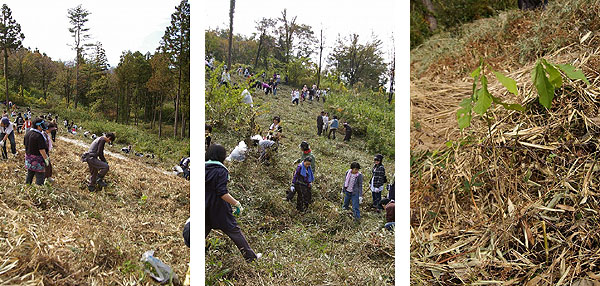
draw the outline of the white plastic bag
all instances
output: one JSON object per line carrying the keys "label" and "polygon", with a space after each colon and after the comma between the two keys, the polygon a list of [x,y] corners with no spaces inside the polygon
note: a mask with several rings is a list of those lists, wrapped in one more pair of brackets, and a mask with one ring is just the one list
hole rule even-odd
{"label": "white plastic bag", "polygon": [[244,89],[243,93],[242,91],[243,101],[244,103],[249,104],[252,106],[253,102],[251,94],[247,89]]}
{"label": "white plastic bag", "polygon": [[164,284],[170,281],[176,277],[171,267],[167,265],[157,258],[153,257],[154,251],[150,250],[145,252],[142,256],[141,261],[144,265],[144,271],[150,275],[154,279],[159,283]]}
{"label": "white plastic bag", "polygon": [[244,161],[245,159],[245,154],[247,150],[247,146],[244,141],[240,141],[239,143],[231,153],[226,159],[228,161],[236,160],[237,161]]}

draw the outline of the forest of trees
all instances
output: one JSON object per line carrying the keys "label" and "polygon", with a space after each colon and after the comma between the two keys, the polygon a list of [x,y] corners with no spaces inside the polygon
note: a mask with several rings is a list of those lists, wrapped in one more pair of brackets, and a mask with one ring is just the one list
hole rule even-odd
{"label": "forest of trees", "polygon": [[[322,30],[315,30],[309,25],[300,23],[297,16],[292,16],[285,8],[277,18],[263,18],[255,21],[255,32],[251,35],[231,34],[231,49],[229,44],[230,28],[235,31],[235,27],[209,29],[205,31],[205,50],[207,59],[213,58],[218,61],[227,64],[230,56],[231,66],[242,65],[250,68],[252,73],[259,74],[265,71],[269,74],[276,72],[281,74],[282,79],[286,78],[290,84],[297,85],[322,83],[325,77],[331,84],[343,84],[349,86],[359,85],[373,90],[385,88],[389,80],[392,67],[392,63],[384,61],[383,41],[374,36],[370,39],[362,39],[357,34],[339,36],[334,42],[323,43]],[[322,57],[323,45],[329,45],[334,51],[326,57]],[[235,17],[233,7],[236,2],[232,1],[232,8],[230,12],[230,18]],[[321,68],[321,59],[328,64]]]}
{"label": "forest of trees", "polygon": [[[182,0],[171,16],[171,21],[154,53],[142,53],[138,51],[123,51],[116,67],[110,67],[101,42],[88,42],[94,28],[85,24],[94,11],[88,11],[80,5],[67,11],[71,26],[68,31],[74,40],[69,44],[73,50],[73,60],[65,62],[54,60],[42,51],[23,47],[21,42],[27,36],[21,29],[17,19],[13,19],[9,8],[3,4],[0,22],[0,46],[5,60],[0,62],[4,75],[0,86],[6,96],[6,101],[12,101],[21,106],[59,107],[69,109],[81,109],[103,114],[106,119],[121,123],[138,125],[144,123],[153,129],[157,129],[159,136],[174,136],[189,137],[190,55],[190,6],[187,0]],[[163,124],[173,125],[173,134],[163,134]]]}

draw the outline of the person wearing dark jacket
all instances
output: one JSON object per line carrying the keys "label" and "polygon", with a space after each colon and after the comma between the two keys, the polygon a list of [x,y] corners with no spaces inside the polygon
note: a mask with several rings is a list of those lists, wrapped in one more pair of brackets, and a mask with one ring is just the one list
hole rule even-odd
{"label": "person wearing dark jacket", "polygon": [[[302,154],[300,158],[295,161],[294,160],[294,164],[298,164],[303,162],[307,157],[310,161],[311,165],[311,171],[314,175],[316,164],[314,155],[313,155],[308,143],[306,141],[302,141],[300,145],[299,146],[303,153]],[[285,200],[290,201],[292,200],[295,195],[296,191],[294,186],[292,182],[292,188],[291,186],[290,191],[287,191]]]}
{"label": "person wearing dark jacket", "polygon": [[42,133],[47,127],[44,120],[38,117],[33,123],[33,127],[24,135],[24,142],[26,154],[25,159],[25,164],[27,171],[26,184],[31,184],[35,175],[36,178],[36,185],[43,185],[45,180],[45,169],[50,163],[48,155],[48,145]]}
{"label": "person wearing dark jacket", "polygon": [[101,187],[106,187],[107,183],[103,179],[109,170],[109,166],[106,159],[104,155],[104,149],[105,143],[113,143],[116,137],[114,133],[110,132],[102,136],[95,139],[90,146],[89,150],[82,155],[82,161],[88,163],[90,174],[88,185],[88,191],[94,191],[97,183]]}
{"label": "person wearing dark jacket", "polygon": [[349,141],[351,138],[352,133],[352,129],[350,125],[346,122],[344,122],[343,125],[345,129],[345,136],[343,140],[344,141]]}
{"label": "person wearing dark jacket", "polygon": [[317,135],[320,136],[322,132],[323,126],[324,125],[323,116],[326,113],[323,111],[321,111],[317,118]]}
{"label": "person wearing dark jacket", "polygon": [[312,172],[311,166],[311,162],[310,158],[306,157],[297,167],[294,174],[292,182],[294,191],[295,189],[298,193],[297,204],[297,211],[304,212],[307,208],[311,201],[311,185],[314,180],[314,176]]}
{"label": "person wearing dark jacket", "polygon": [[[249,262],[253,261],[261,257],[260,253],[256,254],[249,245],[245,237],[241,231],[233,214],[239,215],[243,210],[241,203],[229,194],[227,186],[229,178],[229,173],[227,169],[223,164],[226,157],[226,151],[224,147],[218,144],[212,144],[206,152],[205,173],[205,237],[207,237],[212,229],[218,229],[230,237],[230,238],[238,248],[245,259]],[[236,208],[232,215],[232,206]]]}
{"label": "person wearing dark jacket", "polygon": [[385,173],[385,169],[382,163],[383,155],[377,154],[374,158],[374,165],[372,169],[372,173],[373,175],[370,182],[370,188],[372,193],[373,201],[373,207],[377,209],[378,211],[382,209],[379,203],[381,200],[381,193],[384,189],[384,185],[387,181]]}

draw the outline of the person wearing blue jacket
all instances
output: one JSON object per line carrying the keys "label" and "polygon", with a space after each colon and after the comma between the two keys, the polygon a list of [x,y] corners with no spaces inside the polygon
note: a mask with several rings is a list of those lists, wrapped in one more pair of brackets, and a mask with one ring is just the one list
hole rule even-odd
{"label": "person wearing blue jacket", "polygon": [[[205,237],[207,237],[212,229],[218,229],[230,237],[230,238],[239,249],[246,261],[250,262],[262,257],[260,253],[256,254],[249,245],[245,237],[241,231],[233,214],[239,215],[243,210],[241,203],[228,193],[227,185],[229,178],[229,173],[227,169],[223,164],[226,157],[226,151],[224,147],[218,144],[211,144],[206,152],[205,173],[205,213],[206,217],[205,222]],[[231,210],[233,205],[236,211]]]}
{"label": "person wearing blue jacket", "polygon": [[339,124],[338,117],[334,115],[332,120],[330,122],[329,127],[328,138],[329,140],[332,133],[333,133],[333,139],[335,139],[335,135],[338,128],[339,128]]}

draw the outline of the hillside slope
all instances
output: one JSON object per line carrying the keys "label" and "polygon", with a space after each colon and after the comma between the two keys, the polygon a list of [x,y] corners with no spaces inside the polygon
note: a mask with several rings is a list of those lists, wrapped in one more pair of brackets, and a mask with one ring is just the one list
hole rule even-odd
{"label": "hillside slope", "polygon": [[[373,155],[367,151],[365,143],[361,138],[353,137],[349,143],[342,142],[343,134],[338,134],[335,140],[316,136],[316,117],[324,107],[322,102],[304,103],[298,106],[291,105],[290,87],[282,85],[277,96],[253,91],[253,99],[258,116],[256,121],[265,135],[274,115],[282,117],[283,137],[278,153],[269,166],[258,163],[256,147],[252,147],[250,157],[243,162],[227,163],[231,178],[229,189],[233,196],[240,200],[245,209],[238,222],[254,250],[263,253],[264,257],[256,263],[246,264],[232,242],[220,232],[214,231],[207,237],[206,268],[207,285],[222,285],[228,281],[236,285],[394,285],[394,234],[382,229],[385,219],[383,213],[377,213],[367,208],[372,201],[367,181],[371,178],[370,169],[373,163]],[[289,189],[295,160],[300,157],[301,152],[298,146],[304,139],[308,142],[316,159],[315,182],[313,188],[313,201],[307,213],[301,214],[296,211],[294,203],[284,201],[285,191]],[[359,162],[366,181],[364,187],[364,201],[361,207],[362,222],[357,225],[353,223],[351,213],[341,210],[342,199],[340,192],[344,174],[353,160]],[[234,131],[219,127],[213,129],[213,142],[224,145],[229,153],[242,139]],[[393,158],[383,158],[389,182],[395,173]],[[336,113],[330,111],[330,116]]]}
{"label": "hillside slope", "polygon": [[[0,162],[0,285],[118,285],[143,285],[153,280],[142,272],[140,257],[147,250],[155,250],[155,256],[172,267],[179,277],[185,277],[190,250],[185,246],[181,233],[184,224],[189,215],[189,182],[175,176],[165,174],[158,169],[144,166],[138,161],[106,155],[111,168],[106,178],[109,186],[98,192],[89,192],[86,187],[87,164],[80,162],[80,155],[88,149],[65,140],[57,140],[51,153],[55,183],[40,186],[25,186],[24,150],[21,133],[16,139],[19,151],[19,157]],[[117,151],[107,146],[107,150]]]}

